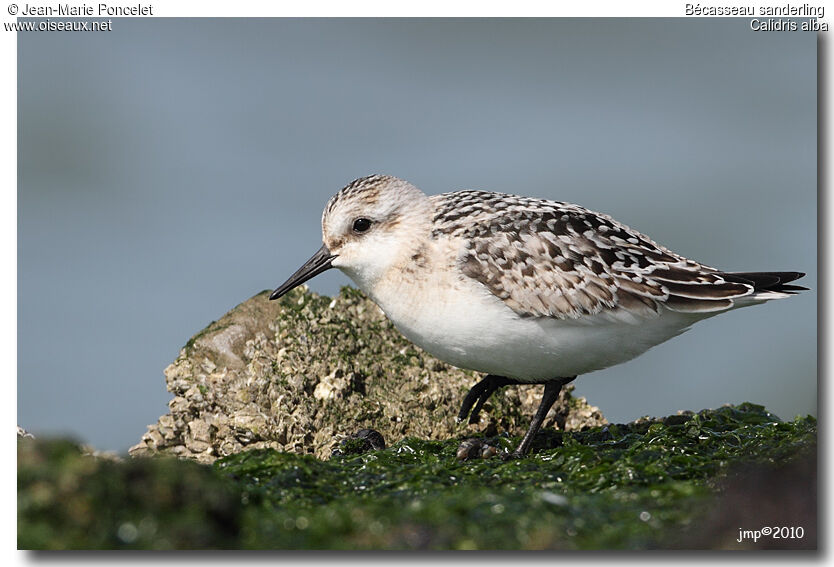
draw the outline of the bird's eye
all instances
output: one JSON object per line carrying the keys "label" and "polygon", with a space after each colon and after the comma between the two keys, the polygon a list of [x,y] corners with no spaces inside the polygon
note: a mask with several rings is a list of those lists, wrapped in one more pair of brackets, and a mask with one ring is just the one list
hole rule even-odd
{"label": "bird's eye", "polygon": [[371,221],[366,218],[359,218],[354,221],[353,226],[353,231],[357,233],[361,233],[365,232],[369,229],[371,225]]}

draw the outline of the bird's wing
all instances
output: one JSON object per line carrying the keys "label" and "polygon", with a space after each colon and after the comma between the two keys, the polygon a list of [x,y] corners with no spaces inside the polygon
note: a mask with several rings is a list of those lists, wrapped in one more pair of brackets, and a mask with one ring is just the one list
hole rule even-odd
{"label": "bird's wing", "polygon": [[436,201],[435,236],[459,237],[458,266],[464,275],[479,282],[520,316],[571,319],[606,312],[618,312],[641,317],[655,317],[663,304],[671,310],[690,313],[705,313],[724,310],[733,306],[733,300],[754,293],[754,285],[739,278],[724,278],[721,272],[680,256],[657,244],[646,236],[607,216],[571,204],[477,191],[463,191],[441,195]]}

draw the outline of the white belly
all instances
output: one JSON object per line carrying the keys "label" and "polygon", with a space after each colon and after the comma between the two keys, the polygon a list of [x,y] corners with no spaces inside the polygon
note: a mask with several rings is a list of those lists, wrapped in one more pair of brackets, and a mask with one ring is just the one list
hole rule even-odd
{"label": "white belly", "polygon": [[521,318],[475,281],[463,286],[458,282],[430,282],[434,285],[419,285],[412,283],[395,290],[376,289],[370,294],[405,337],[437,358],[459,367],[526,381],[537,381],[580,375],[630,360],[656,345],[678,335],[703,316],[684,315],[663,309],[660,315],[653,318],[627,321],[603,316],[592,316],[578,320],[563,320],[544,318]]}

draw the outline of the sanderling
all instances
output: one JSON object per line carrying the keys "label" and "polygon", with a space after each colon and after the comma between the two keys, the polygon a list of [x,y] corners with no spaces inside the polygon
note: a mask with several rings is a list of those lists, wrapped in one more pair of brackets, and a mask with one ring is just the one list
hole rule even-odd
{"label": "sanderling", "polygon": [[305,264],[269,296],[273,300],[332,266],[343,271],[377,304],[405,337],[436,357],[456,366],[488,374],[466,394],[458,417],[474,423],[486,400],[498,389],[509,384],[545,384],[543,397],[529,428],[514,454],[524,456],[564,384],[583,374],[625,362],[688,329],[695,322],[729,310],[787,296],[805,288],[787,284],[805,274],[797,272],[726,272],[686,259],[614,219],[573,204],[490,192],[470,190],[428,196],[406,181],[386,175],[373,175],[352,181],[328,201],[322,216],[323,245]]}

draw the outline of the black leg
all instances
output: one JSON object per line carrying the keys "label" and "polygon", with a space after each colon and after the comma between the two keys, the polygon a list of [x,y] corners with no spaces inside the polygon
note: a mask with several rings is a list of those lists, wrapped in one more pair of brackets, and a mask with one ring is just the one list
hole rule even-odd
{"label": "black leg", "polygon": [[[471,388],[465,397],[462,403],[461,409],[457,418],[458,422],[462,421],[469,416],[469,423],[476,423],[478,414],[486,401],[497,390],[504,386],[512,384],[518,384],[518,381],[500,376],[494,375],[488,375]],[[474,409],[471,408],[475,405]]]}
{"label": "black leg", "polygon": [[459,422],[463,421],[468,416],[471,409],[476,400],[479,399],[483,391],[487,389],[492,378],[492,375],[488,375],[471,388],[466,395],[462,403],[457,420]]}
{"label": "black leg", "polygon": [[478,422],[478,415],[486,401],[489,399],[494,392],[503,387],[510,384],[516,384],[519,382],[507,378],[494,376],[495,380],[491,381],[486,389],[481,394],[469,416],[469,423],[473,424]]}
{"label": "black leg", "polygon": [[532,420],[529,428],[518,447],[512,454],[513,457],[520,457],[525,455],[529,450],[534,437],[541,427],[547,414],[557,399],[561,390],[562,386],[574,380],[576,376],[572,377],[546,382],[543,396],[539,406]]}

